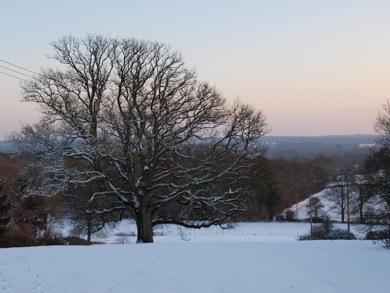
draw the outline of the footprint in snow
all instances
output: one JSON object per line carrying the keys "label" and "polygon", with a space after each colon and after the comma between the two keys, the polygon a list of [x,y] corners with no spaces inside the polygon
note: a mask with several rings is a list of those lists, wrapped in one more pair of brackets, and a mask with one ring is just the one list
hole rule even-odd
{"label": "footprint in snow", "polygon": [[40,280],[39,279],[38,280],[39,276],[38,274],[36,277],[37,279],[33,282],[38,286],[42,285],[41,284]]}
{"label": "footprint in snow", "polygon": [[[36,285],[31,289],[36,290],[40,290],[40,288],[38,287],[40,287],[42,283],[39,278],[40,278],[40,275],[38,274],[37,273],[36,278],[34,281],[34,285]],[[38,291],[41,293],[44,293],[43,289],[42,291]]]}

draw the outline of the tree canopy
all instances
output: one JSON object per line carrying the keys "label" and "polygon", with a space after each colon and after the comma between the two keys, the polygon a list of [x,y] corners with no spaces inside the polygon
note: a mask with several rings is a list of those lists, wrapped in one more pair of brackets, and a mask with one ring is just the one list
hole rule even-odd
{"label": "tree canopy", "polygon": [[[44,69],[32,79],[22,84],[23,100],[39,104],[43,115],[41,121],[35,125],[24,125],[21,131],[9,136],[18,146],[20,151],[34,155],[41,170],[43,189],[30,190],[30,194],[46,195],[49,188],[52,194],[67,192],[69,186],[85,185],[94,182],[100,186],[91,196],[90,201],[103,197],[110,197],[110,207],[99,207],[93,213],[103,213],[121,209],[128,211],[137,223],[138,242],[153,242],[152,227],[158,224],[171,223],[197,228],[213,225],[226,225],[234,219],[234,215],[245,208],[242,198],[246,189],[239,184],[241,179],[246,177],[253,158],[263,155],[266,149],[257,139],[269,131],[264,115],[259,111],[236,100],[230,105],[217,89],[205,82],[198,81],[195,70],[186,69],[182,55],[164,44],[127,38],[122,39],[106,37],[99,35],[89,35],[82,39],[66,36],[52,43],[55,52],[51,57],[61,63],[66,70]],[[172,212],[179,204],[186,212]]]}

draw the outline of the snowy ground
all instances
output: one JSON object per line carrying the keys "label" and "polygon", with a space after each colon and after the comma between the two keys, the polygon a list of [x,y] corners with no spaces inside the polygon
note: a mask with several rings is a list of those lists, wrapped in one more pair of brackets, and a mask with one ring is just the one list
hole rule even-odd
{"label": "snowy ground", "polygon": [[[308,232],[309,224],[301,223],[243,223],[234,231],[222,231],[216,228],[198,231],[189,230],[185,231],[184,242],[173,227],[165,228],[158,231],[165,236],[155,236],[155,244],[125,245],[114,244],[86,246],[61,246],[0,249],[0,288],[5,292],[160,292],[306,292],[314,293],[351,292],[388,292],[390,287],[390,251],[373,244],[369,241],[295,241],[296,234]],[[131,232],[133,228],[128,222],[119,226],[119,231]],[[112,235],[106,240],[110,242],[118,241],[118,236]],[[134,242],[136,237],[130,237],[130,242]]]}
{"label": "snowy ground", "polygon": [[[310,231],[310,223],[298,223],[288,222],[284,223],[278,222],[264,222],[260,223],[239,223],[236,228],[231,230],[222,230],[218,227],[213,227],[206,229],[191,229],[181,228],[180,231],[176,225],[165,225],[158,228],[155,232],[158,236],[154,236],[155,243],[165,243],[190,242],[194,243],[227,242],[264,242],[287,241],[295,241],[297,237]],[[116,236],[126,234],[131,235],[136,233],[136,225],[129,221],[124,220],[120,224],[114,231],[110,232],[107,238],[95,238],[94,240],[113,244],[126,242],[127,243],[136,243],[136,236]],[[358,226],[351,225],[351,231],[360,237]],[[335,227],[347,230],[347,224],[335,224]]]}

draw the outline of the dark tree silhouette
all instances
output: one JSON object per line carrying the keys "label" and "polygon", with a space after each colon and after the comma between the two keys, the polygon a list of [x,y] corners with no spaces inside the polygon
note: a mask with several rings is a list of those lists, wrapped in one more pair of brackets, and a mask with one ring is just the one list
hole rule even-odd
{"label": "dark tree silhouette", "polygon": [[[195,71],[186,68],[182,56],[164,44],[133,39],[117,39],[95,35],[90,35],[81,40],[67,35],[52,44],[55,52],[52,57],[66,67],[66,71],[48,69],[23,84],[23,100],[38,103],[44,115],[40,123],[32,126],[26,125],[21,132],[10,135],[21,151],[35,156],[42,171],[42,183],[56,193],[63,193],[69,184],[84,184],[94,181],[103,189],[94,193],[90,200],[100,196],[109,196],[115,198],[112,209],[94,211],[95,213],[110,212],[114,209],[126,209],[137,222],[138,242],[153,242],[153,226],[163,223],[169,223],[196,228],[228,224],[234,219],[234,215],[245,208],[241,199],[245,190],[236,183],[246,174],[242,166],[250,164],[252,158],[264,152],[264,148],[257,140],[269,131],[264,115],[250,106],[237,101],[229,106],[219,92],[209,84],[197,81]],[[159,212],[174,204],[178,204],[198,215],[197,221],[190,221],[185,217],[160,217]],[[34,189],[31,194],[39,195],[41,191]]]}

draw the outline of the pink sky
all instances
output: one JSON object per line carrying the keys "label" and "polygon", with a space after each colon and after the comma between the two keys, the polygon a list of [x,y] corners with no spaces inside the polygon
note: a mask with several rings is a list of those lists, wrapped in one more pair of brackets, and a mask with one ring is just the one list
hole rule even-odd
{"label": "pink sky", "polygon": [[[108,7],[106,1],[77,1],[71,0],[53,6],[50,1],[13,1],[3,5],[0,26],[9,28],[1,30],[0,59],[36,71],[43,67],[56,67],[57,63],[45,57],[52,52],[50,42],[68,33],[82,38],[87,33],[155,40],[169,44],[174,49],[182,52],[189,67],[196,67],[200,80],[207,81],[221,90],[230,101],[237,97],[263,111],[274,130],[269,135],[332,135],[366,133],[373,133],[373,124],[378,109],[390,96],[390,1],[248,1],[224,1],[220,0],[188,2],[171,0],[142,2],[112,0]],[[20,93],[18,80],[0,73],[0,141],[9,132],[18,130],[21,121],[32,123],[39,118],[36,105],[19,103]],[[1,72],[13,73],[0,67]],[[1,62],[0,66],[10,67]]]}

